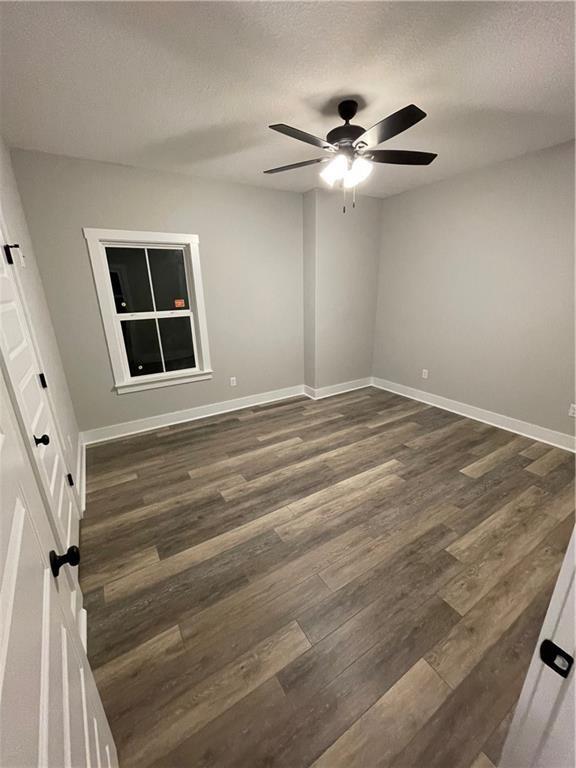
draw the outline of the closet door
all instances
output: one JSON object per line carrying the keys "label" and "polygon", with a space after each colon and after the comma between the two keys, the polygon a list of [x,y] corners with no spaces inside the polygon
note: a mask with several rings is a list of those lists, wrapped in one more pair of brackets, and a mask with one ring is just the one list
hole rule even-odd
{"label": "closet door", "polygon": [[64,565],[56,578],[51,571],[49,553],[60,546],[48,521],[45,506],[16,418],[4,375],[0,373],[0,493],[2,500],[2,514],[0,518],[0,766],[48,766],[72,768],[117,766],[116,750],[71,609],[66,578],[70,565]]}
{"label": "closet door", "polygon": [[573,532],[540,634],[527,676],[518,702],[500,763],[501,768],[569,768],[576,765],[576,749],[574,735],[574,725],[576,721],[575,692],[575,671],[571,663],[576,653],[575,587],[576,569],[576,533]]}
{"label": "closet door", "polygon": [[[18,268],[17,263],[9,264],[7,256],[4,252],[0,254],[0,351],[2,355],[2,363],[19,422],[26,439],[28,453],[31,459],[45,499],[58,548],[63,551],[73,544],[78,544],[79,528],[79,508],[69,478],[70,469],[66,465],[60,438],[41,378],[42,366],[36,354],[21,297],[13,271]],[[71,605],[75,606],[79,621],[81,606],[77,574],[73,573],[64,577],[68,583]],[[5,236],[0,229],[0,239]]]}

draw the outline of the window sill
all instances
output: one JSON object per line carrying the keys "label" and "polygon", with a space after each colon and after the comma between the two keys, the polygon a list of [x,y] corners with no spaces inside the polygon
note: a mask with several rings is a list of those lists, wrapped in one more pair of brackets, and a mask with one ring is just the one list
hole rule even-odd
{"label": "window sill", "polygon": [[117,383],[114,388],[118,394],[122,394],[182,384],[199,381],[210,380],[213,376],[213,370],[202,370],[204,371],[169,374],[160,377],[154,376],[142,377],[125,382]]}

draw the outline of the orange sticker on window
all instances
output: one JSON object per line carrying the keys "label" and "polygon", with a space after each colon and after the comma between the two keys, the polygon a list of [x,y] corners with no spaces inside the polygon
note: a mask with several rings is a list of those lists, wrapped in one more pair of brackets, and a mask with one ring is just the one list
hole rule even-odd
{"label": "orange sticker on window", "polygon": [[185,308],[185,300],[183,299],[175,299],[174,302],[174,307],[177,308]]}

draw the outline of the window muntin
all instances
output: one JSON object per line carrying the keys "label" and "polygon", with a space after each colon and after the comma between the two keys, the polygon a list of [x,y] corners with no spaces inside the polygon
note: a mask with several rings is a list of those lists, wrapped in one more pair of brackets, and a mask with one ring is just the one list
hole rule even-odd
{"label": "window muntin", "polygon": [[191,235],[116,230],[84,229],[95,281],[116,389],[118,393],[134,391],[212,378],[197,234]]}

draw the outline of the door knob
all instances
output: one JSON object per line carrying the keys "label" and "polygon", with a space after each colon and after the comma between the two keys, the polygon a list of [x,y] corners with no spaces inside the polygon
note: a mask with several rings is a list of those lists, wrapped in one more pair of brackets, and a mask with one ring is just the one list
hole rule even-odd
{"label": "door knob", "polygon": [[71,566],[78,566],[80,559],[80,552],[78,546],[70,546],[64,555],[58,555],[54,550],[50,551],[49,555],[51,570],[55,578],[59,575],[60,568],[64,565],[67,564]]}
{"label": "door knob", "polygon": [[33,435],[36,446],[42,445],[46,446],[50,444],[50,439],[48,435],[44,433],[41,437],[37,437]]}
{"label": "door knob", "polygon": [[543,662],[561,676],[567,679],[575,659],[569,654],[549,639],[545,639],[540,646],[540,657]]}

